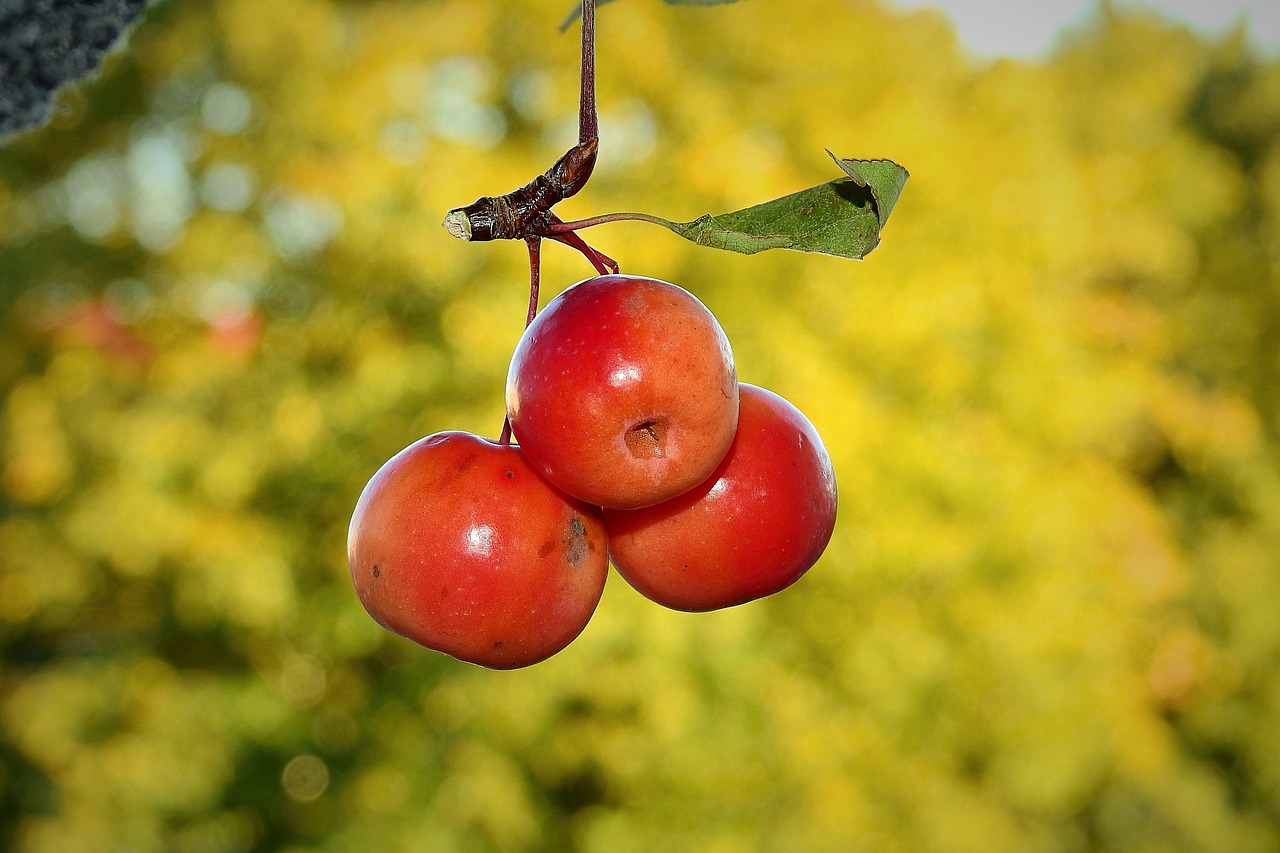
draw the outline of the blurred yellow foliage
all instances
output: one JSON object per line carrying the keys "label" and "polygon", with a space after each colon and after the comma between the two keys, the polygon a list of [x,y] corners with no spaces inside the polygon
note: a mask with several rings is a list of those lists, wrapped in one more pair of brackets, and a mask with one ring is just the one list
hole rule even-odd
{"label": "blurred yellow foliage", "polygon": [[[913,172],[877,251],[862,263],[777,252],[742,258],[696,247],[633,222],[586,232],[625,268],[692,289],[718,314],[734,346],[741,379],[778,390],[811,416],[832,452],[841,491],[840,521],[828,553],[795,587],[769,600],[702,616],[663,611],[612,577],[593,623],[567,651],[526,671],[490,673],[423,651],[381,629],[361,610],[346,576],[345,529],[359,489],[384,459],[423,434],[451,428],[498,433],[506,365],[525,313],[524,247],[461,244],[439,227],[447,209],[518,186],[550,164],[576,135],[578,40],[554,31],[566,7],[529,0],[195,1],[155,5],[122,56],[57,125],[0,149],[0,850],[63,851],[851,851],[1269,851],[1280,847],[1280,283],[1280,64],[1109,5],[1043,63],[971,61],[939,14],[892,12],[869,0],[684,8],[631,0],[605,6],[599,18],[600,165],[588,189],[561,208],[566,218],[630,209],[686,220],[767,200],[835,177],[824,146],[845,157],[892,157]],[[542,259],[546,296],[591,273],[580,257],[549,243]]]}

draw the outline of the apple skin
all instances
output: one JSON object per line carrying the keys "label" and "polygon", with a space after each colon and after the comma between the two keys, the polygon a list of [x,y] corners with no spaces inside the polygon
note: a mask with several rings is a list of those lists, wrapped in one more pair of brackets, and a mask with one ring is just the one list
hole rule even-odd
{"label": "apple skin", "polygon": [[687,611],[708,611],[737,605],[776,593],[799,579],[820,558],[833,532],[837,508],[837,489],[831,461],[815,428],[801,412],[778,394],[745,383],[740,386],[741,408],[736,436],[728,453],[712,476],[693,490],[661,504],[636,510],[604,510],[611,559],[619,572],[640,593],[665,607]]}
{"label": "apple skin", "polygon": [[599,510],[562,494],[538,475],[515,444],[506,446],[463,432],[450,430],[419,439],[384,464],[366,485],[355,507],[348,534],[348,558],[353,584],[364,607],[382,626],[423,646],[493,670],[523,667],[542,661],[567,646],[586,626],[602,594],[607,572],[607,543]]}
{"label": "apple skin", "polygon": [[729,342],[715,317],[693,294],[673,284],[639,276],[603,275],[577,283],[553,299],[526,329],[513,354],[506,386],[507,412],[513,431],[531,462],[551,482],[570,495],[602,507],[634,508],[659,503],[705,481],[726,454],[736,427],[738,411],[737,375]]}

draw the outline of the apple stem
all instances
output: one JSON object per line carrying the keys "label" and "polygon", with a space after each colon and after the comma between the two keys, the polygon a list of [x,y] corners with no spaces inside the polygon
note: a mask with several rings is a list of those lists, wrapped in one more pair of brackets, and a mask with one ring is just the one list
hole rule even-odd
{"label": "apple stem", "polygon": [[[540,288],[540,258],[541,238],[534,236],[526,238],[529,259],[530,275],[529,300],[525,324],[526,328],[531,324],[537,314]],[[499,440],[499,444],[503,446],[509,446],[512,431],[509,418],[504,416],[503,424]]]}
{"label": "apple stem", "polygon": [[565,244],[576,249],[588,259],[600,274],[617,273],[621,270],[618,262],[587,244],[581,237],[572,230],[567,230],[548,233],[548,238]]}
{"label": "apple stem", "polygon": [[540,256],[541,238],[534,236],[526,239],[528,250],[530,273],[529,302],[525,325],[527,327],[533,320],[537,314],[540,285]]}

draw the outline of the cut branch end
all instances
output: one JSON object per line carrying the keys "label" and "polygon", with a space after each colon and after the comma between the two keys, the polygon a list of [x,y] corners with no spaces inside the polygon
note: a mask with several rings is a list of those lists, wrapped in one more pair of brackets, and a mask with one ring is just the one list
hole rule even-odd
{"label": "cut branch end", "polygon": [[449,212],[442,223],[450,235],[469,242],[472,237],[471,225],[468,217],[462,209],[456,209]]}

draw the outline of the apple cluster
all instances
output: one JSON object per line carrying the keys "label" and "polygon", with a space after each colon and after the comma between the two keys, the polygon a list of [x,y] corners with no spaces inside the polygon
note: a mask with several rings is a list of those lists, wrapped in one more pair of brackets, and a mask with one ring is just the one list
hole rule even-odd
{"label": "apple cluster", "polygon": [[507,419],[516,441],[493,441],[458,431],[440,432],[414,442],[383,465],[366,485],[355,507],[348,536],[348,560],[355,589],[366,610],[384,627],[427,647],[488,668],[509,669],[538,663],[564,648],[585,628],[603,592],[609,561],[636,590],[661,605],[685,611],[708,611],[740,604],[778,592],[798,579],[821,555],[833,532],[838,497],[832,465],[817,431],[801,412],[776,393],[738,381],[730,344],[716,318],[694,295],[675,285],[649,278],[616,274],[587,279],[560,293],[527,327],[512,356],[506,387]]}

